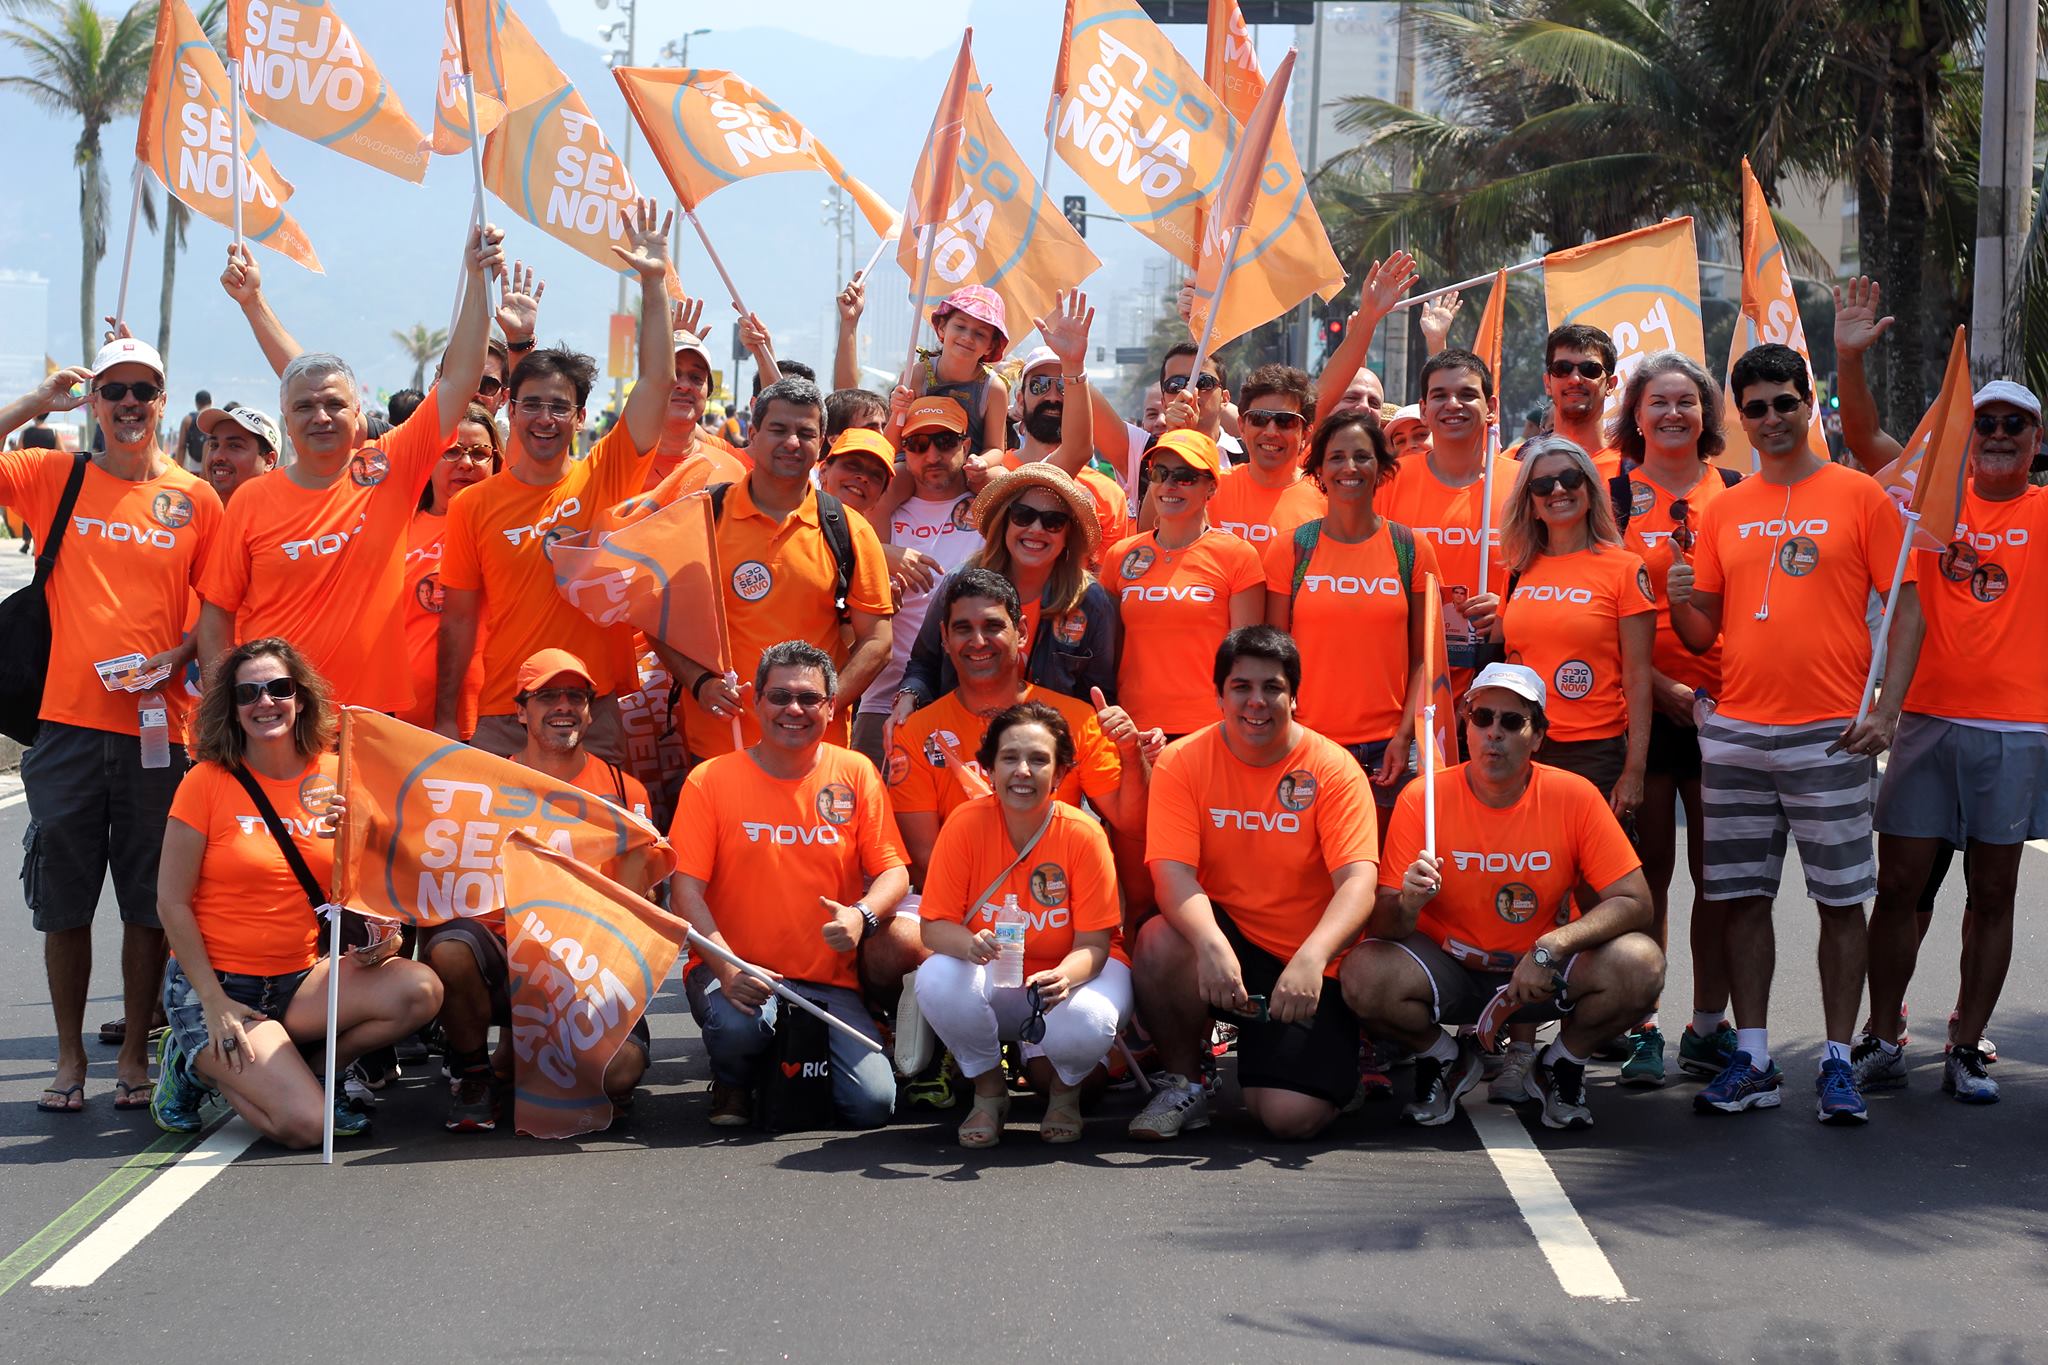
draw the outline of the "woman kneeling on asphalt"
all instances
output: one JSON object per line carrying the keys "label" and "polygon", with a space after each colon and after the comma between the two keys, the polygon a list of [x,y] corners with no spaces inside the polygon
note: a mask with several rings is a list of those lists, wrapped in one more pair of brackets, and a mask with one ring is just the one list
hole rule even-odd
{"label": "woman kneeling on asphalt", "polygon": [[[194,753],[199,760],[184,778],[173,800],[159,865],[159,906],[172,959],[166,968],[163,1000],[170,1027],[162,1045],[154,1117],[166,1131],[194,1131],[201,1126],[200,1107],[211,1088],[264,1135],[287,1147],[317,1147],[323,1136],[324,1087],[298,1050],[325,1037],[328,960],[320,955],[322,925],[313,904],[329,881],[341,808],[331,747],[338,724],[327,686],[288,642],[271,637],[239,645],[217,667],[195,713]],[[440,982],[426,966],[395,957],[400,937],[395,932],[342,958],[335,1063],[341,1069],[367,1050],[393,1043],[433,1019],[441,1002]],[[369,1118],[347,1107],[337,1088],[336,1134],[351,1137],[366,1130]]]}
{"label": "woman kneeling on asphalt", "polygon": [[[1054,794],[1077,760],[1074,740],[1060,712],[1035,700],[1008,708],[991,719],[976,758],[994,791],[957,808],[939,831],[925,882],[921,910],[923,943],[932,953],[915,975],[918,1007],[974,1086],[973,1109],[958,1131],[962,1146],[981,1149],[999,1143],[1010,1100],[1001,1055],[1004,1041],[1020,1042],[1028,1076],[1050,1095],[1039,1133],[1046,1142],[1073,1142],[1081,1136],[1080,1085],[1106,1056],[1132,1006],[1131,974],[1119,942],[1116,881],[1111,851],[1102,827],[1075,807],[1056,802]],[[999,932],[1013,906],[1023,919],[1022,961],[1005,980]]]}

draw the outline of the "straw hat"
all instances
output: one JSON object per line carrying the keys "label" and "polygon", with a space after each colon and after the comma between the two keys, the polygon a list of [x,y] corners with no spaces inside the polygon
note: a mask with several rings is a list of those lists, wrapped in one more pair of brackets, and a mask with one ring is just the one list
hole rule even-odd
{"label": "straw hat", "polygon": [[993,477],[976,498],[971,511],[973,522],[986,536],[1012,500],[1028,488],[1042,488],[1057,495],[1072,514],[1076,525],[1084,539],[1083,550],[1091,560],[1100,550],[1101,527],[1093,497],[1081,484],[1056,466],[1035,460]]}

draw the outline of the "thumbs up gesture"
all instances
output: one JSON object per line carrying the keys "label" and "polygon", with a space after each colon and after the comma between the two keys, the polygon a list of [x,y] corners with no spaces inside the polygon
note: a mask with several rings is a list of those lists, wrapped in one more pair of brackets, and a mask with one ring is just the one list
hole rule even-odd
{"label": "thumbs up gesture", "polygon": [[1689,604],[1694,584],[1694,568],[1685,560],[1683,551],[1674,539],[1672,543],[1673,562],[1667,573],[1666,587],[1669,605],[1674,608]]}
{"label": "thumbs up gesture", "polygon": [[1089,697],[1104,735],[1126,756],[1134,754],[1140,746],[1141,736],[1135,723],[1123,708],[1110,704],[1099,687],[1093,687]]}

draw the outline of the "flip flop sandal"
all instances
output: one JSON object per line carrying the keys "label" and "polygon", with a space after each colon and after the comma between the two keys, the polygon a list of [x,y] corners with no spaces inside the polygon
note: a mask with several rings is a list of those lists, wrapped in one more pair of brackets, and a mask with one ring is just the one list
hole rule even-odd
{"label": "flip flop sandal", "polygon": [[103,1046],[119,1046],[125,1042],[126,1032],[126,1019],[115,1019],[102,1024],[99,1029],[98,1040]]}
{"label": "flip flop sandal", "polygon": [[154,1090],[154,1083],[150,1081],[132,1084],[117,1079],[115,1083],[116,1095],[114,1106],[117,1110],[147,1109],[151,1106]]}
{"label": "flip flop sandal", "polygon": [[1006,1121],[1010,1102],[1008,1095],[988,1097],[976,1095],[973,1100],[969,1116],[963,1121],[958,1130],[958,1140],[963,1147],[978,1149],[993,1147],[1001,1141],[1003,1125]]}
{"label": "flip flop sandal", "polygon": [[[46,1113],[75,1114],[83,1112],[83,1083],[64,1087],[46,1086],[43,1093],[46,1098],[40,1098],[36,1103],[37,1110]],[[47,1103],[47,1097],[51,1095],[60,1096],[63,1102],[56,1104]],[[79,1102],[75,1107],[69,1102],[75,1096]]]}

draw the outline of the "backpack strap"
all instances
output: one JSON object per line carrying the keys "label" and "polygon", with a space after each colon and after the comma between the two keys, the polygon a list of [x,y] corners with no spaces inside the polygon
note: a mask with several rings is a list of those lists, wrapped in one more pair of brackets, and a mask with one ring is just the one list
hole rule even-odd
{"label": "backpack strap", "polygon": [[818,489],[816,496],[821,529],[835,564],[834,599],[842,625],[851,620],[847,603],[856,562],[853,538],[844,506],[834,495]]}
{"label": "backpack strap", "polygon": [[1725,487],[1732,487],[1741,481],[1744,476],[1737,470],[1724,466],[1715,466],[1715,467]]}
{"label": "backpack strap", "polygon": [[1619,533],[1625,534],[1632,512],[1633,491],[1630,477],[1626,472],[1612,477],[1608,482],[1610,501]]}
{"label": "backpack strap", "polygon": [[730,481],[711,484],[706,491],[709,495],[715,523],[722,519],[726,496],[732,485]]}
{"label": "backpack strap", "polygon": [[1315,549],[1321,537],[1323,518],[1315,518],[1301,524],[1293,531],[1294,563],[1290,592],[1290,608],[1298,597],[1304,582]]}
{"label": "backpack strap", "polygon": [[1414,532],[1409,526],[1389,520],[1386,524],[1390,534],[1397,564],[1398,573],[1404,597],[1414,591],[1414,567],[1417,553]]}
{"label": "backpack strap", "polygon": [[81,491],[86,466],[91,458],[86,451],[75,453],[63,492],[35,562],[33,585],[39,587],[45,584],[53,571],[71,515]]}
{"label": "backpack strap", "polygon": [[261,787],[243,766],[237,764],[227,768],[251,799],[269,832],[291,868],[311,908],[317,915],[328,901],[296,842],[283,825],[277,813]]}

